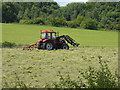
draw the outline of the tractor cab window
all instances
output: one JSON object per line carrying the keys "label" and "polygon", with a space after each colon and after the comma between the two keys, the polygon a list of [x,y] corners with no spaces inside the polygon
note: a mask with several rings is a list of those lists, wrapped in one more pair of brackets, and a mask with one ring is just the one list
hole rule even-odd
{"label": "tractor cab window", "polygon": [[52,34],[52,38],[50,39],[56,39],[56,33],[50,33]]}
{"label": "tractor cab window", "polygon": [[41,39],[54,39],[52,40],[56,39],[56,33],[41,33]]}
{"label": "tractor cab window", "polygon": [[50,33],[41,33],[41,39],[50,39]]}
{"label": "tractor cab window", "polygon": [[45,39],[46,37],[46,33],[41,33],[41,39]]}
{"label": "tractor cab window", "polygon": [[46,39],[50,39],[50,35],[51,37],[50,33],[46,33]]}

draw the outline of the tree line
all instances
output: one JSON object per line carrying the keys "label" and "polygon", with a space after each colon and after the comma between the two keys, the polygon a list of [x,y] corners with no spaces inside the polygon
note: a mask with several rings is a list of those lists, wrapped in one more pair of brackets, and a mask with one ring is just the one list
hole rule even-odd
{"label": "tree line", "polygon": [[64,26],[74,28],[79,28],[77,27],[88,29],[95,29],[95,30],[103,28],[105,29],[116,30],[120,30],[120,2],[96,2],[78,3],[71,3],[64,7],[60,7],[56,2],[2,2],[2,22],[5,23],[14,23],[14,22],[22,24],[34,24],[47,25],[58,26],[56,27]]}

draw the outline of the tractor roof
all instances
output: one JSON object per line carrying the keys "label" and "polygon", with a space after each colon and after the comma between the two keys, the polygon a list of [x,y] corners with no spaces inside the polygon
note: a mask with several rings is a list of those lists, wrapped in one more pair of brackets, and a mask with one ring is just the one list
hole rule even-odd
{"label": "tractor roof", "polygon": [[55,33],[57,32],[51,31],[41,31],[41,33]]}

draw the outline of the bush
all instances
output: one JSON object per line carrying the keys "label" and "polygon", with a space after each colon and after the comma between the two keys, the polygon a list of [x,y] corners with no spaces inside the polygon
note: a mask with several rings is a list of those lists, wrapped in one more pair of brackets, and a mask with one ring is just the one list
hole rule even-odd
{"label": "bush", "polygon": [[12,42],[10,42],[6,41],[2,43],[2,47],[7,47],[11,48],[16,46],[16,44]]}
{"label": "bush", "polygon": [[43,19],[42,19],[39,17],[34,19],[28,20],[20,20],[20,22],[18,23],[23,24],[37,24],[44,25],[45,24]]}
{"label": "bush", "polygon": [[82,22],[84,18],[83,16],[78,15],[76,21],[78,26],[80,26],[80,25]]}
{"label": "bush", "polygon": [[87,84],[88,84],[87,86],[85,85],[86,88],[116,88],[118,87],[118,83],[117,80],[119,77],[119,76],[116,72],[116,75],[113,75],[110,71],[106,62],[105,61],[103,62],[101,58],[102,58],[102,56],[98,56],[99,60],[100,68],[101,69],[97,70],[91,67],[89,67],[89,69],[82,72],[80,72],[80,76],[78,76],[78,80],[77,81],[75,80],[71,80],[69,74],[67,77],[63,77],[60,73],[61,72],[59,72],[60,82],[58,83],[54,82],[56,83],[53,83],[53,88],[82,88],[83,82],[82,83],[82,78],[79,78],[82,74],[83,78],[87,80]]}
{"label": "bush", "polygon": [[57,27],[62,26],[66,26],[67,25],[66,21],[64,17],[54,17],[56,18],[52,18],[50,21],[52,25]]}
{"label": "bush", "polygon": [[45,25],[44,20],[42,20],[39,16],[37,19],[36,17],[33,21],[33,24],[37,24],[44,25],[44,23]]}
{"label": "bush", "polygon": [[83,20],[80,26],[83,28],[88,29],[92,29],[96,30],[97,28],[97,21],[93,19],[89,18],[84,20]]}
{"label": "bush", "polygon": [[68,27],[75,28],[77,27],[77,23],[74,21],[67,21],[67,23]]}
{"label": "bush", "polygon": [[26,24],[27,20],[20,20],[19,23],[22,24]]}
{"label": "bush", "polygon": [[72,21],[67,21],[67,26],[72,28],[76,28],[76,27],[80,26],[80,25],[84,18],[85,17],[79,15],[76,17],[78,18]]}
{"label": "bush", "polygon": [[[71,79],[69,75],[66,76],[68,77],[63,77],[59,71],[59,75],[58,75],[60,78],[60,82],[58,83],[54,82],[53,84],[53,88],[81,88],[82,84],[82,80],[78,77],[78,81],[72,80]],[[48,86],[49,86],[49,85],[48,84]],[[47,87],[47,86],[46,85],[46,87]]]}
{"label": "bush", "polygon": [[89,68],[89,69],[84,72],[81,73],[85,79],[87,79],[89,87],[88,85],[88,88],[117,88],[118,87],[117,82],[118,81],[116,81],[118,77],[117,78],[117,73],[116,76],[111,73],[106,62],[105,61],[103,62],[101,58],[102,58],[102,56],[98,56],[99,58],[100,70],[95,70],[94,68],[90,67]]}
{"label": "bush", "polygon": [[33,21],[34,20],[26,20],[25,24],[34,24]]}

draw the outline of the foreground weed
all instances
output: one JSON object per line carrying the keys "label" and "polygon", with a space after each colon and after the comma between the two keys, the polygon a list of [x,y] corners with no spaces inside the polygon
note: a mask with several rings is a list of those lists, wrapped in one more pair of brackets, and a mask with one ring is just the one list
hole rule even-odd
{"label": "foreground weed", "polygon": [[93,68],[90,66],[89,69],[83,72],[81,72],[82,76],[88,81],[88,88],[114,88],[118,87],[117,83],[116,79],[117,81],[117,75],[116,77],[117,73],[116,71],[116,75],[113,75],[110,70],[109,71],[108,64],[104,61],[102,61],[102,56],[98,56],[99,60],[100,68],[100,70],[97,70]]}
{"label": "foreground weed", "polygon": [[[82,82],[81,78],[78,77],[78,81],[74,80],[71,79],[69,75],[68,75],[65,77],[63,77],[63,76],[60,72],[59,70],[58,74],[59,72],[58,77],[60,78],[60,82],[59,83],[53,82],[52,86],[54,87],[52,88],[81,88],[82,84]],[[49,86],[49,85],[48,84],[48,86]],[[47,86],[46,85],[46,87],[47,87]]]}
{"label": "foreground weed", "polygon": [[[108,67],[108,64],[104,61],[102,61],[102,56],[98,56],[99,59],[100,69],[98,70],[95,69],[90,66],[89,67],[88,69],[82,72],[80,72],[80,76],[77,77],[80,77],[82,75],[83,78],[87,81],[86,84],[83,84],[82,82],[82,78],[78,78],[77,82],[76,80],[71,80],[70,76],[68,74],[67,77],[63,77],[63,75],[61,75],[60,71],[58,76],[61,78],[59,80],[61,81],[58,83],[54,82],[53,85],[54,88],[84,88],[82,87],[83,85],[85,89],[85,87],[88,88],[117,88],[118,86],[117,81],[119,76],[117,72],[115,72],[115,75],[112,74]],[[86,85],[87,83],[87,87]]]}
{"label": "foreground weed", "polygon": [[15,73],[16,79],[15,85],[14,88],[27,88],[26,84],[22,81],[20,79],[17,74],[18,73]]}

